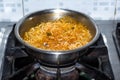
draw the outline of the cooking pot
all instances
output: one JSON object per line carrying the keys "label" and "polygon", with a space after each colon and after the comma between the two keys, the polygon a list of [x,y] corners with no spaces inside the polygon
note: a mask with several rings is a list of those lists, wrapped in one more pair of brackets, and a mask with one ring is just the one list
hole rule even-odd
{"label": "cooking pot", "polygon": [[[46,10],[38,11],[27,15],[25,16],[17,22],[14,31],[15,29],[15,35],[19,42],[23,44],[25,47],[26,51],[28,54],[29,55],[35,58],[43,65],[55,67],[56,66],[68,66],[74,64],[77,60],[79,56],[83,55],[83,51],[96,42],[99,37],[100,33],[99,35],[98,27],[93,20],[93,19],[83,13],[71,10],[65,9],[48,9]],[[35,26],[41,23],[41,22],[52,21],[59,18],[63,17],[64,16],[68,16],[72,17],[82,23],[87,26],[91,33],[93,37],[91,41],[87,44],[81,47],[79,47],[76,49],[71,50],[59,51],[45,50],[36,48],[29,44],[24,41],[22,37],[23,37],[24,33],[30,29],[30,28]]]}

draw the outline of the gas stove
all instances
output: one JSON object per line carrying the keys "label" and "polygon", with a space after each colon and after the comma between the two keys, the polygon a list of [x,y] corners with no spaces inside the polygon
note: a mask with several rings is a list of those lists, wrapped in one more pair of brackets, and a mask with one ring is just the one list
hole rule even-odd
{"label": "gas stove", "polygon": [[[117,72],[114,71],[117,70],[113,68],[114,66],[110,63],[112,63],[110,53],[110,51],[106,41],[107,37],[105,35],[107,34],[102,32],[101,30],[101,35],[96,43],[87,49],[85,53],[87,53],[79,59],[76,64],[68,67],[60,68],[60,74],[58,73],[58,69],[54,68],[47,67],[42,65],[36,60],[26,54],[24,46],[19,43],[16,39],[14,35],[13,28],[14,24],[9,23],[11,24],[7,25],[8,30],[5,34],[4,27],[0,29],[2,30],[5,35],[7,32],[6,39],[8,40],[4,41],[5,47],[4,46],[1,48],[5,48],[4,53],[4,57],[2,63],[2,71],[1,76],[2,74],[1,80],[65,80],[63,79],[68,80],[117,80],[118,76],[116,77]],[[4,24],[3,26],[5,26]],[[101,29],[102,31],[102,28]]]}

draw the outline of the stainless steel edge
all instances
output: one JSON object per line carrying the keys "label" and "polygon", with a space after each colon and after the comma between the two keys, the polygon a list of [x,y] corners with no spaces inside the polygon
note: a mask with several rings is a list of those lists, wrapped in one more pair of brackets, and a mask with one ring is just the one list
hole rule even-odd
{"label": "stainless steel edge", "polygon": [[1,23],[0,24],[0,80],[1,80],[2,76],[3,68],[4,57],[5,53],[6,45],[8,38],[9,35],[12,30],[13,26],[12,27],[13,23],[9,23],[5,22],[7,23],[3,22]]}

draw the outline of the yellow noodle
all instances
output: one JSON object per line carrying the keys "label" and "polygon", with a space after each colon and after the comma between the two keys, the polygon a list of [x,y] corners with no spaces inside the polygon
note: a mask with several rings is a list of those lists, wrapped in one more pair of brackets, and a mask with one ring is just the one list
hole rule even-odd
{"label": "yellow noodle", "polygon": [[37,48],[43,49],[46,50],[71,50],[76,48],[81,47],[87,44],[92,38],[92,36],[89,30],[86,26],[79,22],[74,20],[73,18],[66,16],[68,17],[64,17],[54,21],[44,22],[40,23],[39,25],[35,26],[29,30],[30,31],[25,32],[23,39],[28,43]]}

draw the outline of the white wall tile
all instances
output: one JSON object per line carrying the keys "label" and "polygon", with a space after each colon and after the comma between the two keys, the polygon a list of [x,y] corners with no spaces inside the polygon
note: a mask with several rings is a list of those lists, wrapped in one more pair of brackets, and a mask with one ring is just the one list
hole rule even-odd
{"label": "white wall tile", "polygon": [[[24,16],[22,15],[26,15],[33,12],[38,11],[45,9],[56,8],[62,8],[69,9],[77,11],[82,12],[92,17],[93,19],[98,20],[113,20],[114,18],[115,2],[116,0],[89,0],[89,1],[87,0],[0,0],[0,21],[17,21],[22,17]],[[117,0],[118,1],[117,4],[117,10],[116,8],[117,12],[115,18],[115,19],[119,19],[120,21],[120,0]],[[22,2],[23,1],[23,5]]]}
{"label": "white wall tile", "polygon": [[58,6],[58,0],[24,0],[24,9],[25,15],[30,13],[33,12],[45,9],[53,8],[57,8]]}
{"label": "white wall tile", "polygon": [[0,3],[0,21],[18,21],[23,15],[22,5],[22,1],[20,0],[1,0]]}
{"label": "white wall tile", "polygon": [[120,20],[120,0],[118,0],[116,10],[116,15],[115,19]]}
{"label": "white wall tile", "polygon": [[65,1],[61,0],[25,0],[24,2],[25,8],[24,6],[25,10],[24,8],[25,15],[35,11],[46,9],[53,8],[62,8],[74,10],[81,12],[82,12],[89,15],[90,16],[95,19],[105,20],[114,19],[113,16],[114,12],[115,0],[91,0],[87,1],[83,0],[63,0]]}

